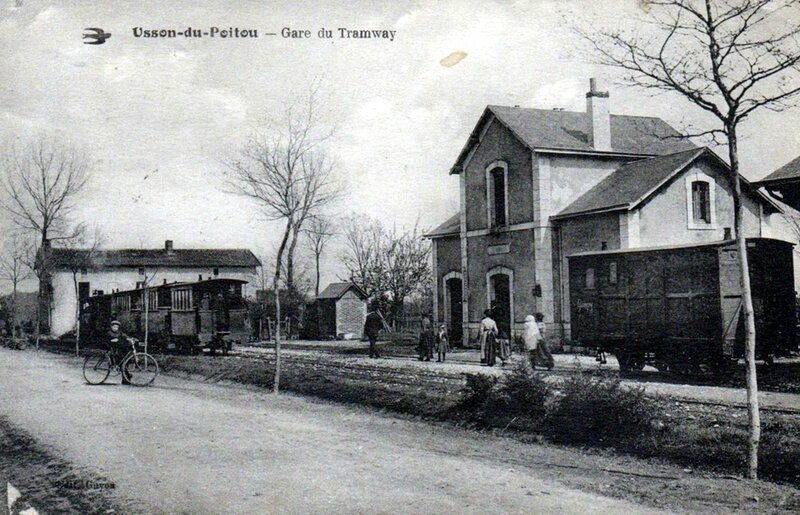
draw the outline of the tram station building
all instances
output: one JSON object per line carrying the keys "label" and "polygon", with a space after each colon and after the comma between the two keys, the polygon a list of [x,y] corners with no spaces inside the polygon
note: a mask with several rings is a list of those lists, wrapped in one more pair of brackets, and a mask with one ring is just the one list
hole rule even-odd
{"label": "tram station building", "polygon": [[[487,105],[450,171],[460,183],[460,211],[428,234],[433,243],[435,318],[448,326],[452,339],[474,343],[484,310],[492,307],[500,329],[511,335],[520,334],[527,314],[543,313],[549,338],[569,339],[570,327],[568,256],[578,252],[641,248],[720,241],[734,237],[733,183],[727,163],[708,148],[695,146],[660,118],[610,114],[608,93],[594,78],[586,95],[586,112]],[[789,208],[742,178],[745,213],[743,224],[746,235],[797,241],[782,212]]]}

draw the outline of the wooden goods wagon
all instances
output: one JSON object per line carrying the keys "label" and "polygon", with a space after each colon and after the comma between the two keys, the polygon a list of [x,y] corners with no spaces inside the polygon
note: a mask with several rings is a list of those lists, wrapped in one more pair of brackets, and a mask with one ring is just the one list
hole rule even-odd
{"label": "wooden goods wagon", "polygon": [[[591,252],[568,256],[572,339],[616,355],[623,370],[640,369],[649,363],[661,370],[687,371],[707,366],[717,368],[724,367],[744,355],[744,335],[738,255],[734,240],[687,246]],[[792,243],[762,238],[747,239],[748,254],[757,332],[757,358],[771,360],[773,356],[786,354],[796,346],[794,335],[796,323]]]}

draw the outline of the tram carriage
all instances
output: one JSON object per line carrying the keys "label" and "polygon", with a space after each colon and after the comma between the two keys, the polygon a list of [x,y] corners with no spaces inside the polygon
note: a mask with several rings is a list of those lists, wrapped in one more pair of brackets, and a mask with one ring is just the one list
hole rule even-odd
{"label": "tram carriage", "polygon": [[[705,368],[716,370],[725,369],[744,355],[744,324],[742,311],[738,250],[733,240],[708,244],[580,253],[568,257],[572,339],[616,355],[622,370],[639,370],[649,363],[662,371],[689,373]],[[767,361],[796,350],[795,331],[796,319],[792,243],[766,238],[749,238],[746,242],[755,315],[757,340],[756,357]]]}
{"label": "tram carriage", "polygon": [[108,330],[112,319],[120,320],[124,332],[142,340],[147,331],[149,344],[162,350],[177,350],[195,353],[207,347],[213,353],[220,351],[227,354],[233,342],[244,341],[249,333],[247,326],[247,307],[242,295],[242,288],[246,281],[231,279],[212,279],[195,282],[162,284],[146,288],[147,298],[145,302],[145,289],[141,288],[90,297],[85,305],[82,316],[82,325],[94,338],[103,338]]}

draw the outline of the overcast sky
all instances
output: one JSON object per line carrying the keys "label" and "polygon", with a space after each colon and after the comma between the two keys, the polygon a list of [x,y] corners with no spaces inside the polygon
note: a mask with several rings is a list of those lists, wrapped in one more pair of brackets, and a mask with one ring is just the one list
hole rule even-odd
{"label": "overcast sky", "polygon": [[[107,247],[156,247],[173,238],[177,247],[248,247],[262,257],[272,249],[278,229],[260,219],[251,203],[221,191],[222,161],[235,154],[259,120],[274,114],[311,81],[319,79],[336,132],[329,149],[348,185],[348,198],[337,207],[340,213],[360,212],[391,224],[435,226],[458,209],[457,179],[447,173],[487,103],[583,111],[590,76],[604,77],[610,82],[612,113],[660,116],[677,127],[697,122],[692,107],[670,96],[653,97],[615,84],[612,71],[578,60],[577,41],[563,21],[579,15],[595,24],[616,24],[642,12],[635,0],[550,2],[468,1],[439,2],[377,1],[200,2],[150,1],[59,2],[0,0],[0,141],[47,131],[88,149],[93,172],[76,216],[103,229]],[[744,127],[741,149],[744,176],[758,179],[800,154],[800,112],[765,113],[753,117]],[[259,30],[259,39],[135,39],[132,29],[188,28],[234,27]],[[317,39],[319,28],[379,29],[397,31],[394,40]],[[84,45],[81,36],[85,27],[100,27],[113,35],[104,45]],[[311,40],[289,40],[279,36],[283,27],[311,30]],[[446,68],[439,61],[457,50],[467,55],[457,64]],[[327,280],[334,278],[334,268],[328,267]]]}

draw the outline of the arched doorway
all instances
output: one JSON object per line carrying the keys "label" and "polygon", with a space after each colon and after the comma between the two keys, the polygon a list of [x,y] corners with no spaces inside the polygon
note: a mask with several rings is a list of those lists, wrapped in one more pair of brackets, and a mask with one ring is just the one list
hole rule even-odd
{"label": "arched doorway", "polygon": [[451,345],[455,345],[459,346],[462,344],[463,330],[463,286],[461,274],[457,272],[452,272],[443,278],[445,295],[444,302],[444,320],[450,339]]}
{"label": "arched doorway", "polygon": [[513,271],[504,267],[498,267],[490,271],[487,275],[487,297],[488,305],[492,310],[494,319],[498,325],[498,329],[504,333],[509,338],[513,337],[512,330],[512,323],[514,318],[513,307]]}

